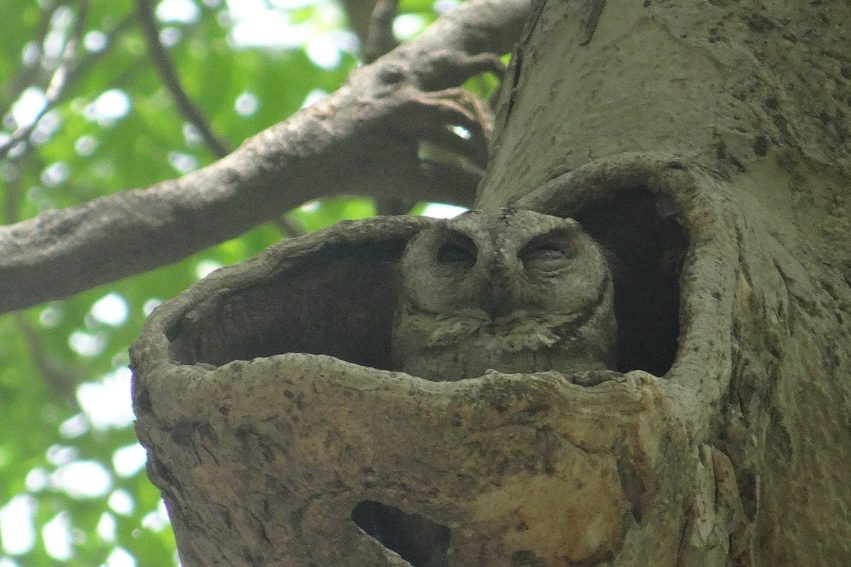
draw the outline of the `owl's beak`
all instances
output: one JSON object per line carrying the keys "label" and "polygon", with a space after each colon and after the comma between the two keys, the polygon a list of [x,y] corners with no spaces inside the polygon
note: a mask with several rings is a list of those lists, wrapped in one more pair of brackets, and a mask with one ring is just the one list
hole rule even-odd
{"label": "owl's beak", "polygon": [[488,313],[492,320],[510,313],[512,309],[512,303],[509,291],[503,282],[498,280],[491,280],[489,288],[489,293],[485,295],[487,304],[483,306],[484,310]]}

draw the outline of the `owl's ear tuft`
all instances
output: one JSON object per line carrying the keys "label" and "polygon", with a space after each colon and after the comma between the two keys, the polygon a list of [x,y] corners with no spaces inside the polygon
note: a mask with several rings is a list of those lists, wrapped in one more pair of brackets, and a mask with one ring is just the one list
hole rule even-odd
{"label": "owl's ear tuft", "polygon": [[179,304],[179,313],[163,324],[172,360],[179,363],[221,365],[234,360],[244,360],[291,352],[331,355],[350,362],[381,368],[389,368],[390,332],[400,289],[399,260],[409,240],[436,221],[427,218],[397,216],[338,224],[325,230],[280,242],[248,261],[216,272],[171,301]]}

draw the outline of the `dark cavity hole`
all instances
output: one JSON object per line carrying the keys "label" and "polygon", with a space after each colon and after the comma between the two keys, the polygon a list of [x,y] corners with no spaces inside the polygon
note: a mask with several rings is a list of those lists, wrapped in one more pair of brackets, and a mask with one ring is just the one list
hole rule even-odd
{"label": "dark cavity hole", "polygon": [[448,567],[448,551],[450,539],[450,529],[419,515],[405,512],[397,508],[374,501],[367,500],[360,503],[352,510],[351,518],[358,527],[386,547],[399,555],[413,567]]}
{"label": "dark cavity hole", "polygon": [[632,189],[618,194],[612,201],[594,204],[573,214],[590,235],[603,245],[611,255],[615,284],[615,308],[618,324],[619,371],[641,369],[662,377],[671,366],[677,353],[679,328],[680,276],[689,243],[687,233],[677,220],[673,205],[647,189]]}

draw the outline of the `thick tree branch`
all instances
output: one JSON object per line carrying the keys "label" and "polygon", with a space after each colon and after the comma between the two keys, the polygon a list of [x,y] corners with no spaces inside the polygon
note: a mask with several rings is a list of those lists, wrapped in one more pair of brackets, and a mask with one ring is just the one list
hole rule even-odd
{"label": "thick tree branch", "polygon": [[168,55],[159,38],[159,32],[153,15],[152,4],[150,0],[137,0],[137,9],[139,21],[152,59],[163,83],[171,95],[180,112],[198,131],[207,146],[219,157],[223,157],[231,151],[227,143],[213,132],[211,127],[201,111],[189,97],[181,85],[179,77]]}
{"label": "thick tree branch", "polygon": [[[62,297],[176,261],[199,250],[235,236],[303,202],[320,196],[356,194],[379,197],[404,193],[419,200],[471,201],[474,187],[469,178],[455,180],[456,186],[444,185],[446,170],[436,176],[416,158],[417,139],[429,137],[430,131],[418,131],[423,116],[408,117],[412,102],[423,96],[422,90],[439,90],[458,84],[469,76],[495,68],[494,58],[486,54],[508,51],[522,26],[529,0],[478,0],[460,6],[416,39],[352,75],[348,83],[330,97],[255,136],[231,154],[199,171],[143,189],[103,197],[71,208],[45,213],[33,219],[0,229],[0,312],[19,309]],[[448,124],[467,125],[471,113],[451,95],[439,106],[431,99],[420,105]]]}

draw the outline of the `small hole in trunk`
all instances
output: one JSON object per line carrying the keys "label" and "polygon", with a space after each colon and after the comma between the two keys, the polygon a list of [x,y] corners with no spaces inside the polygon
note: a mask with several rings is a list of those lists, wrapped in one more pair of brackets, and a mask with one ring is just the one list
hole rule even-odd
{"label": "small hole in trunk", "polygon": [[448,528],[419,515],[405,512],[397,508],[374,501],[367,500],[360,503],[352,511],[351,518],[358,527],[386,547],[399,555],[413,567],[447,567],[450,532]]}

